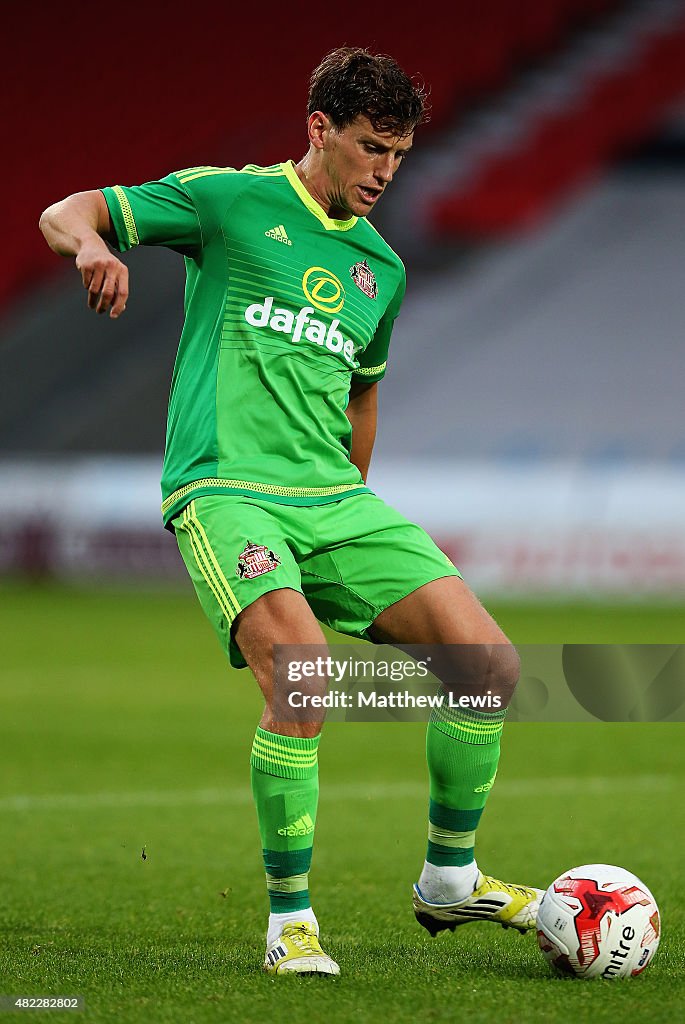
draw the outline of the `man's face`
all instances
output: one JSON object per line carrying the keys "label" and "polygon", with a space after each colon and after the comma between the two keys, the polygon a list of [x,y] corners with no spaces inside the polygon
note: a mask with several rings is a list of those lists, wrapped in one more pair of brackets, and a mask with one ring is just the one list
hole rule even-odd
{"label": "man's face", "polygon": [[413,132],[403,137],[391,134],[377,132],[366,117],[360,115],[346,127],[338,129],[326,118],[321,134],[323,162],[322,167],[326,176],[326,198],[330,204],[330,216],[340,218],[352,216],[366,217],[371,212],[411,148],[413,140]]}

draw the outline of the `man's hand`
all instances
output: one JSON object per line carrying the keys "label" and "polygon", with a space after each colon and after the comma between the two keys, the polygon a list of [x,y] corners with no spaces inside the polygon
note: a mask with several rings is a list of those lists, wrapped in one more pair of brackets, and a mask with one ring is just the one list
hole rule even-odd
{"label": "man's hand", "polygon": [[109,312],[110,318],[115,319],[124,312],[129,292],[128,287],[128,269],[111,251],[99,237],[82,245],[75,261],[76,266],[81,274],[83,283],[88,292],[88,307],[100,314]]}
{"label": "man's hand", "polygon": [[114,319],[124,312],[129,292],[128,269],[108,248],[106,240],[116,241],[107,205],[103,193],[97,190],[72,195],[45,210],[40,219],[40,228],[51,248],[60,255],[76,257],[75,264],[81,274],[84,286],[88,292],[88,307],[100,314],[109,312],[109,316]]}

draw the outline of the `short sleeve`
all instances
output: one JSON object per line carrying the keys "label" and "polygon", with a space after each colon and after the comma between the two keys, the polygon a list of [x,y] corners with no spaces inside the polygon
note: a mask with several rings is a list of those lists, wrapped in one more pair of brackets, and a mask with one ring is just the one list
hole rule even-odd
{"label": "short sleeve", "polygon": [[385,312],[380,320],[374,337],[359,358],[359,367],[352,372],[357,379],[373,383],[381,380],[385,374],[390,340],[395,320],[399,313],[406,289],[406,278],[403,270],[400,282],[394,295]]}
{"label": "short sleeve", "polygon": [[203,246],[203,230],[195,203],[174,174],[163,179],[132,187],[115,186],[102,189],[109,209],[116,236],[119,251],[126,251],[138,245],[162,245],[190,256]]}

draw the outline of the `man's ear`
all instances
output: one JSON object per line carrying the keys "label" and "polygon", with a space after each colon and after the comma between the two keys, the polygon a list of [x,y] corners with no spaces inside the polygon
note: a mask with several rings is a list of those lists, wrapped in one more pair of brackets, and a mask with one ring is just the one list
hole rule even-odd
{"label": "man's ear", "polygon": [[327,136],[331,129],[332,123],[328,117],[321,111],[316,111],[309,115],[307,124],[308,128],[308,136],[310,144],[315,148],[319,150],[323,150]]}

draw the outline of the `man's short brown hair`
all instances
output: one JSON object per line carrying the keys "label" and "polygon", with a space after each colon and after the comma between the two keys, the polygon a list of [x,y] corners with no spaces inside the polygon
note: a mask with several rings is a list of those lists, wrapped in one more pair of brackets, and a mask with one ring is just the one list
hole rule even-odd
{"label": "man's short brown hair", "polygon": [[313,72],[310,80],[308,115],[318,110],[326,114],[337,128],[344,128],[360,115],[367,116],[375,131],[403,136],[409,135],[418,125],[427,119],[427,94],[422,82],[414,82],[390,56],[372,54],[364,48],[342,47],[327,54]]}

